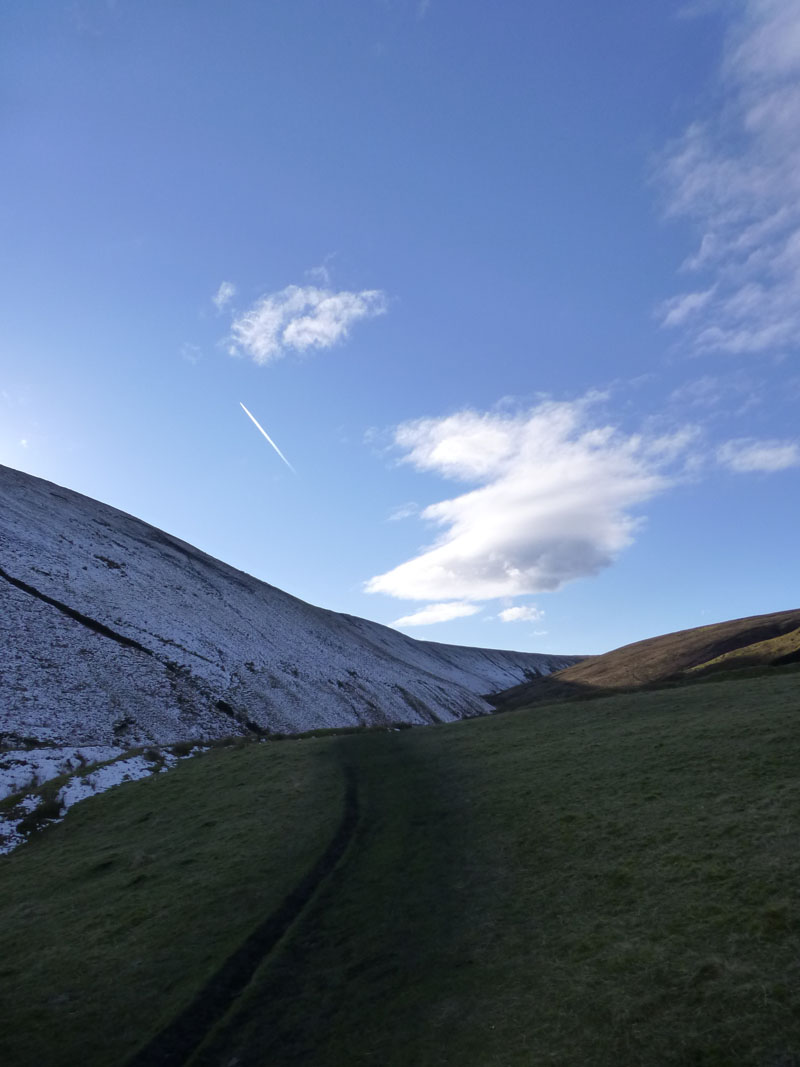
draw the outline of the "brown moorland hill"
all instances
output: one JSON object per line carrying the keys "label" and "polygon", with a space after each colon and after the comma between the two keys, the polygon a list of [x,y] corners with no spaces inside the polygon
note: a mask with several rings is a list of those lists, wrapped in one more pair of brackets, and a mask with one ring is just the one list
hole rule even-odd
{"label": "brown moorland hill", "polygon": [[800,609],[796,609],[713,624],[639,641],[599,656],[587,657],[577,664],[548,676],[524,683],[486,698],[499,710],[510,710],[532,704],[580,698],[617,690],[629,690],[673,681],[697,679],[709,673],[752,667],[777,666],[800,661]]}

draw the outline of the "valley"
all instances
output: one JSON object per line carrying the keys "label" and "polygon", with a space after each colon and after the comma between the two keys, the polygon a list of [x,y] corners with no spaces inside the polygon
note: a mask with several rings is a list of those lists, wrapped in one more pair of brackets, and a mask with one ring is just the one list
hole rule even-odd
{"label": "valley", "polygon": [[668,634],[593,657],[553,656],[416,641],[377,623],[313,607],[138,520],[41,480],[0,467],[0,634],[4,655],[0,679],[0,875],[0,1061],[19,1067],[236,1067],[388,1065],[736,1065],[787,1067],[800,1062],[800,702],[800,611],[786,611]]}
{"label": "valley", "polygon": [[[423,729],[322,736],[220,747],[147,781],[128,784],[83,804],[1,862],[0,950],[5,998],[1,1058],[12,1063],[356,1064],[361,1063],[789,1064],[800,1046],[797,961],[800,957],[800,885],[797,667],[789,665],[761,675],[541,707]],[[287,920],[278,938],[249,960],[246,980],[208,997],[224,967],[267,919],[277,913]],[[284,906],[331,846],[345,815],[348,775],[357,793],[357,818],[341,849],[292,912]],[[190,1039],[175,1043],[174,1021],[195,1020]]]}
{"label": "valley", "polygon": [[3,257],[0,399],[0,1067],[800,1067],[800,425],[800,0],[450,4],[438,0],[234,1],[8,0],[2,5]]}

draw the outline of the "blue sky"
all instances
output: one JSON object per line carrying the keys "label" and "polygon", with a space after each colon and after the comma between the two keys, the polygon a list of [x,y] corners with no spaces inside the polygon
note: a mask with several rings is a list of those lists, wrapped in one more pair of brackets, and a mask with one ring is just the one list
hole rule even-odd
{"label": "blue sky", "polygon": [[[600,651],[660,632],[797,606],[798,434],[800,310],[800,4],[795,0],[741,0],[724,3],[479,3],[474,0],[322,0],[26,3],[4,4],[0,57],[5,194],[0,205],[3,318],[0,334],[0,462],[45,477],[124,509],[305,600],[384,622],[430,640],[564,653]],[[242,403],[284,453],[290,470],[242,409]]]}

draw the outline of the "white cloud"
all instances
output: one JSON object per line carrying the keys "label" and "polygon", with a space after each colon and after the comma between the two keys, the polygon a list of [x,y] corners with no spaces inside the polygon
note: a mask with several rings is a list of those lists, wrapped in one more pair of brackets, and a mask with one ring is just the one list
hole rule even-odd
{"label": "white cloud", "polygon": [[201,358],[201,351],[198,345],[189,342],[185,342],[181,345],[180,352],[181,357],[188,362],[194,364],[198,363]]}
{"label": "white cloud", "polygon": [[366,583],[367,591],[411,599],[455,599],[466,601],[519,596],[555,590],[572,579],[599,573],[632,541],[641,520],[633,513],[635,507],[672,484],[668,469],[688,448],[694,434],[686,430],[662,436],[626,435],[607,425],[591,425],[588,412],[597,396],[574,402],[545,402],[522,414],[480,414],[469,410],[443,418],[425,418],[399,426],[395,434],[396,443],[405,453],[404,461],[422,470],[477,484],[476,488],[423,509],[422,517],[443,529],[437,540],[414,557]]}
{"label": "white cloud", "polygon": [[419,510],[419,506],[414,502],[409,502],[400,505],[393,510],[388,517],[388,521],[400,521],[418,514]]}
{"label": "white cloud", "polygon": [[739,353],[783,353],[800,345],[800,78],[800,4],[795,0],[743,0],[731,25],[720,75],[724,98],[713,115],[691,125],[662,161],[662,176],[668,193],[668,214],[691,218],[698,228],[699,248],[683,265],[686,270],[703,274],[711,284],[673,298],[661,308],[664,325],[686,328],[697,350]]}
{"label": "white cloud", "polygon": [[413,614],[402,617],[389,624],[394,627],[409,627],[433,624],[452,620],[456,618],[471,616],[482,610],[473,604],[462,602],[438,603],[431,604]]}
{"label": "white cloud", "polygon": [[296,286],[292,285],[279,292],[263,296],[249,309],[233,320],[228,352],[233,355],[246,354],[259,364],[272,362],[284,356],[288,350],[304,351],[310,348],[327,348],[346,338],[352,325],[359,320],[382,314],[386,309],[386,296],[379,290],[365,290],[360,292],[334,291],[313,286]]}
{"label": "white cloud", "polygon": [[717,449],[717,459],[723,465],[738,473],[763,472],[775,472],[793,467],[800,466],[800,448],[796,442],[773,440],[759,440],[747,438],[728,441]]}
{"label": "white cloud", "polygon": [[765,395],[765,386],[762,380],[738,370],[723,376],[705,375],[686,382],[672,391],[667,399],[675,409],[685,412],[691,408],[698,412],[705,408],[709,418],[718,417],[722,411],[739,416],[764,403]]}
{"label": "white cloud", "polygon": [[707,305],[714,293],[714,288],[699,292],[691,292],[679,295],[670,299],[663,304],[661,309],[662,323],[666,326],[675,326],[683,324],[688,318]]}
{"label": "white cloud", "polygon": [[313,282],[325,288],[329,288],[331,284],[331,277],[330,272],[327,266],[327,261],[331,258],[329,255],[321,265],[311,268],[305,272],[307,277]]}
{"label": "white cloud", "polygon": [[522,605],[520,606],[510,607],[499,612],[499,617],[504,623],[528,621],[537,621],[544,617],[544,612],[532,605]]}
{"label": "white cloud", "polygon": [[224,280],[220,285],[212,300],[219,311],[222,311],[225,307],[232,300],[236,293],[236,288],[234,284]]}

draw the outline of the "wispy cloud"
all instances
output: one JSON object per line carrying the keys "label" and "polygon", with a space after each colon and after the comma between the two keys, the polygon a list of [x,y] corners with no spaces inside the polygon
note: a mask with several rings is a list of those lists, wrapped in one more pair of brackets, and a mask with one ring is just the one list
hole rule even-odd
{"label": "wispy cloud", "polygon": [[281,358],[289,351],[303,352],[310,348],[328,348],[346,339],[354,322],[384,313],[387,306],[385,294],[381,290],[335,291],[325,288],[291,285],[281,291],[263,296],[249,309],[234,319],[229,340],[229,352],[233,355],[245,354],[259,364],[268,364]]}
{"label": "wispy cloud", "polygon": [[682,324],[708,304],[716,290],[712,288],[701,292],[693,292],[679,295],[670,299],[663,304],[661,309],[662,323],[666,326],[676,326]]}
{"label": "wispy cloud", "polygon": [[405,616],[394,621],[390,625],[394,627],[409,627],[427,625],[449,621],[457,618],[471,616],[480,612],[480,608],[476,605],[464,602],[433,603],[412,614]]}
{"label": "wispy cloud", "polygon": [[195,364],[199,362],[201,358],[201,351],[198,345],[189,342],[185,342],[181,345],[180,354],[183,359],[191,364]]}
{"label": "wispy cloud", "polygon": [[769,473],[800,466],[800,448],[796,442],[775,440],[760,440],[749,438],[730,440],[717,449],[717,458],[719,463],[738,473],[764,472]]}
{"label": "wispy cloud", "polygon": [[222,311],[230,302],[236,294],[236,288],[234,284],[224,280],[220,285],[216,293],[211,299],[218,311]]}
{"label": "wispy cloud", "polygon": [[330,271],[327,264],[334,256],[330,255],[325,258],[322,264],[308,269],[305,273],[307,278],[312,282],[317,284],[322,287],[329,288],[332,281]]}
{"label": "wispy cloud", "polygon": [[422,419],[398,426],[394,440],[404,454],[404,461],[423,471],[430,471],[478,486],[463,494],[426,507],[421,516],[443,529],[437,540],[411,559],[367,582],[367,591],[408,599],[473,601],[554,591],[570,580],[599,573],[633,540],[641,521],[634,509],[672,484],[676,469],[695,437],[688,428],[663,435],[624,434],[612,426],[591,421],[590,413],[596,396],[573,402],[545,402],[520,415],[464,411],[446,417]]}
{"label": "wispy cloud", "polygon": [[499,612],[499,617],[501,621],[505,623],[529,621],[537,621],[544,617],[544,612],[532,605],[521,605],[507,608]]}
{"label": "wispy cloud", "polygon": [[388,521],[400,521],[419,514],[419,506],[414,502],[408,502],[395,508],[388,516]]}
{"label": "wispy cloud", "polygon": [[698,229],[699,247],[683,266],[703,279],[702,284],[669,300],[660,310],[664,325],[686,329],[697,351],[781,354],[800,345],[800,81],[800,4],[795,0],[744,0],[735,6],[720,76],[724,96],[715,113],[693,123],[662,159],[660,169],[667,193],[668,214],[692,218]]}
{"label": "wispy cloud", "polygon": [[722,376],[706,375],[685,382],[671,392],[668,399],[673,404],[681,407],[704,408],[711,409],[725,405],[740,413],[762,402],[762,382],[740,371]]}

